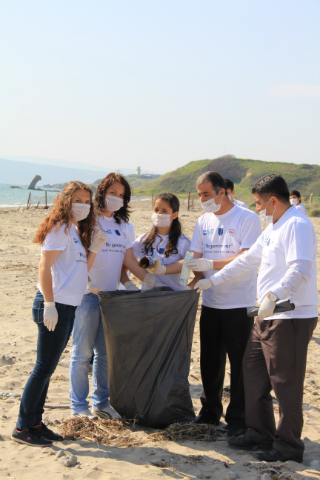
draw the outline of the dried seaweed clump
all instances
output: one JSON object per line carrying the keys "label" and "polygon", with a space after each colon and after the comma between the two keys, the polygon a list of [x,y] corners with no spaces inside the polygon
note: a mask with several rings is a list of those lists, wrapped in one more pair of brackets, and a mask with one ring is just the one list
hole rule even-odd
{"label": "dried seaweed clump", "polygon": [[154,441],[181,441],[185,440],[200,441],[211,442],[216,441],[217,436],[217,432],[212,424],[195,424],[197,423],[180,424],[176,423],[169,426],[163,431],[159,431],[148,435],[148,439]]}
{"label": "dried seaweed clump", "polygon": [[91,420],[85,417],[75,417],[64,420],[61,427],[62,434],[65,440],[84,440],[104,445],[119,446],[138,446],[143,444],[143,441],[137,440],[129,427],[130,423],[119,420],[103,420],[99,419],[95,420]]}

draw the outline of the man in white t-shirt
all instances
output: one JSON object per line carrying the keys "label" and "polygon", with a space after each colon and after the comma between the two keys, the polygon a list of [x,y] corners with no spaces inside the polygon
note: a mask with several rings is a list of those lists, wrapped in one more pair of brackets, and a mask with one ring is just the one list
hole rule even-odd
{"label": "man in white t-shirt", "polygon": [[[246,403],[246,421],[249,430],[242,436],[227,441],[234,447],[246,449],[262,449],[267,451],[254,455],[258,460],[271,462],[293,460],[299,462],[303,460],[304,445],[301,439],[303,420],[302,403],[308,344],[317,323],[318,311],[317,272],[316,266],[317,242],[315,231],[311,222],[289,203],[289,191],[285,180],[279,175],[272,174],[265,177],[256,183],[251,192],[255,195],[256,208],[262,219],[269,224],[255,243],[243,256],[239,257],[209,278],[200,281],[195,287],[202,290],[230,286],[236,280],[244,280],[249,271],[255,271],[260,264],[258,279],[258,301],[260,306],[257,320],[251,332],[243,362],[244,379]],[[281,313],[275,312],[276,302],[288,299],[295,304],[295,310]],[[271,392],[273,388],[278,402],[280,415],[278,426],[275,425]]]}
{"label": "man in white t-shirt", "polygon": [[[204,292],[202,300],[202,309],[200,321],[201,361],[201,373],[204,392],[201,396],[202,408],[197,418],[197,423],[210,423],[218,425],[223,412],[222,395],[227,353],[229,358],[231,367],[230,385],[231,389],[230,401],[225,417],[227,424],[225,431],[229,436],[240,435],[245,432],[245,407],[242,368],[242,360],[253,322],[246,314],[246,308],[255,304],[256,292],[256,271],[250,271],[244,280],[237,280],[226,286],[210,289]],[[252,211],[238,207],[232,203],[226,194],[226,188],[224,180],[218,172],[207,172],[199,177],[196,184],[202,207],[207,212],[198,219],[193,236],[190,250],[194,252],[194,259],[188,262],[187,266],[197,273],[194,280],[188,285],[192,288],[203,275],[207,278],[253,245],[261,232],[261,224],[257,215]]]}
{"label": "man in white t-shirt", "polygon": [[298,190],[292,190],[290,193],[290,203],[296,207],[296,209],[306,216],[307,216],[307,213],[304,206],[301,203],[301,196]]}
{"label": "man in white t-shirt", "polygon": [[235,191],[234,188],[234,183],[229,179],[225,179],[225,182],[227,190],[227,194],[231,202],[240,207],[247,209],[249,209],[245,202],[243,202],[234,198]]}

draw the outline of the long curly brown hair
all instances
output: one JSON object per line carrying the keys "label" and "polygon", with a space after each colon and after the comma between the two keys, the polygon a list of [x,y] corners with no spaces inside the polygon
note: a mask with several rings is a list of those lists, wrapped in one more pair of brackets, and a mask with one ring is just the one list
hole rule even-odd
{"label": "long curly brown hair", "polygon": [[33,240],[34,243],[38,243],[42,245],[44,243],[46,235],[51,231],[54,226],[58,229],[64,224],[66,224],[65,231],[69,230],[74,219],[72,213],[72,198],[77,190],[84,190],[90,193],[90,203],[91,207],[89,215],[83,220],[77,222],[79,235],[82,244],[87,251],[91,243],[92,236],[96,221],[94,212],[92,199],[93,193],[89,186],[79,181],[70,181],[55,199],[53,208],[47,217],[43,220],[38,229]]}
{"label": "long curly brown hair", "polygon": [[[177,246],[179,239],[182,234],[182,229],[181,224],[178,217],[172,221],[169,233],[169,237],[164,254],[166,258],[173,254],[177,254],[178,252]],[[155,240],[157,236],[161,238],[159,245],[160,245],[162,241],[162,237],[158,233],[158,228],[155,226],[153,226],[143,243],[145,255],[148,255],[148,252],[151,251],[153,256],[154,247],[153,246]],[[179,211],[180,203],[179,205],[179,200],[174,194],[170,193],[162,193],[157,196],[154,200],[160,199],[166,201],[170,206],[174,213]]]}
{"label": "long curly brown hair", "polygon": [[120,182],[125,188],[124,199],[124,205],[117,211],[112,214],[117,224],[121,224],[121,218],[126,224],[129,220],[130,212],[128,205],[130,201],[131,195],[131,188],[128,182],[123,175],[116,173],[109,173],[100,183],[95,194],[94,204],[96,209],[98,213],[102,212],[106,209],[105,201],[106,193],[109,188],[116,182]]}

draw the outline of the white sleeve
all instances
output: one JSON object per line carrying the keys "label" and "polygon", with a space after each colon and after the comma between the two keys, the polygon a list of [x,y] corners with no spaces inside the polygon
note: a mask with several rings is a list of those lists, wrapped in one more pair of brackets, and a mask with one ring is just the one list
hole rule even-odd
{"label": "white sleeve", "polygon": [[284,299],[289,297],[294,293],[307,281],[311,278],[313,266],[313,257],[317,249],[317,240],[312,223],[302,223],[296,220],[287,227],[282,240],[285,252],[286,263],[288,268],[285,274],[276,285],[272,288],[272,292],[276,294],[279,299]]}
{"label": "white sleeve", "polygon": [[212,275],[210,278],[214,285],[218,285],[232,279],[237,276],[239,276],[254,268],[256,268],[260,265],[261,261],[263,246],[263,240],[264,236],[262,233],[258,239],[250,249],[246,251],[231,262],[218,272]]}
{"label": "white sleeve", "polygon": [[190,249],[192,251],[194,251],[198,253],[203,253],[203,243],[201,233],[201,229],[199,221],[199,218],[196,223],[192,239]]}
{"label": "white sleeve", "polygon": [[258,215],[254,214],[246,217],[242,224],[241,241],[241,247],[242,249],[246,248],[250,248],[254,244],[261,234],[262,229],[260,220]]}
{"label": "white sleeve", "polygon": [[127,228],[129,235],[130,240],[132,244],[133,244],[136,239],[136,234],[133,226],[132,223],[128,222],[127,224]]}
{"label": "white sleeve", "polygon": [[69,228],[65,232],[66,224],[62,224],[57,230],[56,225],[54,225],[51,231],[46,235],[45,240],[42,246],[42,251],[52,251],[57,250],[61,251],[65,250],[69,240]]}
{"label": "white sleeve", "polygon": [[183,259],[185,256],[187,251],[191,249],[190,248],[191,242],[189,238],[184,236],[184,237],[182,240],[180,236],[181,241],[181,245],[179,248],[179,253]]}
{"label": "white sleeve", "polygon": [[294,293],[298,291],[302,285],[308,281],[311,277],[313,268],[313,262],[308,260],[299,260],[301,261],[292,262],[283,278],[278,282],[274,288],[272,288],[272,292],[281,300],[291,297]]}

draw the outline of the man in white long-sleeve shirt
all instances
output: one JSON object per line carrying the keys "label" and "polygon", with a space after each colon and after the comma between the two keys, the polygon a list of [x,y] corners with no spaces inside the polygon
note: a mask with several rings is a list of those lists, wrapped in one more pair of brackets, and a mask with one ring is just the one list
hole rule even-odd
{"label": "man in white long-sleeve shirt", "polygon": [[[286,183],[280,175],[273,174],[263,178],[253,187],[252,192],[255,196],[256,208],[263,220],[270,223],[252,247],[221,270],[210,277],[199,281],[195,287],[203,290],[233,279],[260,265],[258,280],[258,301],[260,306],[257,320],[250,335],[243,361],[244,380],[246,404],[246,422],[248,429],[245,435],[229,440],[229,444],[235,447],[249,449],[259,448],[266,451],[255,455],[256,459],[268,461],[279,461],[293,460],[301,462],[303,458],[304,445],[301,439],[303,422],[302,403],[308,344],[317,323],[318,311],[317,277],[316,266],[317,241],[313,224],[289,202],[289,191]],[[277,300],[287,300],[295,304],[296,310],[282,313],[274,313]],[[279,404],[280,418],[276,428],[272,400],[270,393],[273,388]]]}

